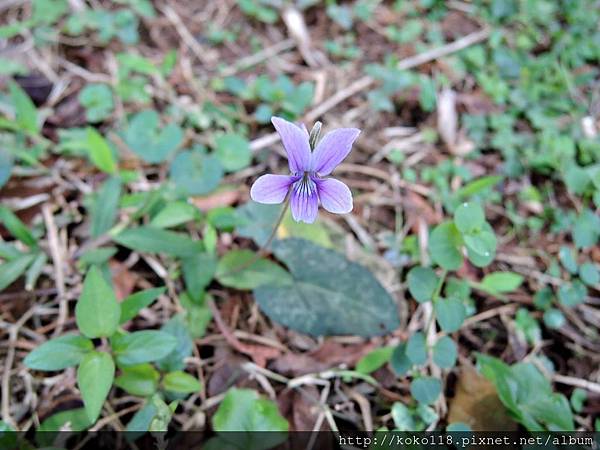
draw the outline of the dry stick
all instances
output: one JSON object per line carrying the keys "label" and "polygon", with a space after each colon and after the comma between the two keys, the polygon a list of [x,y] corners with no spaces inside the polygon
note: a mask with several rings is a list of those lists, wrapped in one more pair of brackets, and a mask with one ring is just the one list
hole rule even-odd
{"label": "dry stick", "polygon": [[585,389],[596,394],[600,394],[600,384],[583,379],[578,378],[574,377],[556,374],[552,376],[553,381],[564,384],[581,388]]}
{"label": "dry stick", "polygon": [[48,204],[43,204],[42,211],[48,235],[48,243],[53,263],[56,282],[56,287],[58,292],[59,304],[58,322],[53,335],[57,336],[61,334],[68,315],[68,308],[65,289],[64,274],[64,261],[60,249],[58,237],[58,231],[52,213]]}
{"label": "dry stick", "polygon": [[258,64],[265,60],[282,52],[292,49],[295,45],[295,41],[292,39],[286,39],[270,47],[264,49],[258,52],[238,60],[234,65],[224,68],[220,73],[221,76],[231,76],[240,71]]}
{"label": "dry stick", "polygon": [[2,398],[1,403],[1,408],[2,420],[16,429],[16,424],[10,415],[10,374],[14,360],[15,354],[15,348],[18,335],[20,329],[29,319],[35,311],[36,307],[35,305],[31,308],[9,329],[9,348],[4,363],[4,369],[1,387]]}
{"label": "dry stick", "polygon": [[[439,58],[457,52],[488,38],[490,34],[490,30],[486,28],[482,30],[472,33],[440,47],[426,51],[420,54],[409,57],[398,62],[397,69],[402,70],[410,69]],[[319,118],[325,113],[339,104],[348,98],[366,89],[375,83],[378,80],[368,75],[358,79],[342,90],[338,92],[308,112],[302,119],[306,122],[312,122]],[[277,142],[279,138],[277,133],[272,133],[251,142],[251,149],[256,152]]]}
{"label": "dry stick", "polygon": [[170,5],[166,5],[159,8],[165,15],[185,43],[192,51],[198,59],[200,61],[205,64],[210,63],[206,56],[206,50],[194,37],[185,25],[174,9]]}

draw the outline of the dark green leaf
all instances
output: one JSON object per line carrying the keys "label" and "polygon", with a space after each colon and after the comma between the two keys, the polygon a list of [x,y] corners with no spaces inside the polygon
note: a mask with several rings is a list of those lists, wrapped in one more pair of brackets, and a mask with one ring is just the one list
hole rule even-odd
{"label": "dark green leaf", "polygon": [[358,362],[355,369],[358,372],[364,374],[369,374],[373,372],[381,367],[390,360],[394,347],[384,347],[373,350],[361,358]]}
{"label": "dark green leaf", "polygon": [[494,272],[485,276],[481,283],[481,287],[488,292],[494,294],[500,294],[515,291],[522,283],[524,278],[520,275],[512,272]]}
{"label": "dark green leaf", "polygon": [[396,375],[400,376],[404,376],[412,367],[413,363],[407,355],[406,353],[407,347],[406,343],[401,343],[396,346],[393,352],[390,360],[390,364]]}
{"label": "dark green leaf", "polygon": [[73,432],[82,431],[86,429],[94,423],[89,419],[84,408],[76,408],[78,409],[65,410],[52,415],[44,420],[40,425],[36,435],[36,440],[40,445],[51,446],[56,435],[49,432],[56,432],[65,429],[68,423],[68,430]]}
{"label": "dark green leaf", "polygon": [[170,334],[161,331],[151,330],[144,330],[127,334],[115,336],[112,340],[112,347],[115,355],[116,361],[119,366],[128,366],[160,360],[173,351],[177,344],[177,339]]}
{"label": "dark green leaf", "polygon": [[559,259],[561,263],[566,270],[572,274],[577,273],[578,267],[576,259],[573,251],[570,247],[566,246],[561,246],[559,250]]}
{"label": "dark green leaf", "polygon": [[24,254],[0,265],[0,291],[2,291],[16,280],[24,273],[35,258],[36,254]]}
{"label": "dark green leaf", "polygon": [[450,297],[452,298],[445,299],[439,298],[434,304],[434,309],[438,323],[444,332],[451,333],[458,330],[462,324],[466,316],[465,308],[462,302],[456,298]]}
{"label": "dark green leaf", "polygon": [[25,224],[8,208],[0,206],[0,220],[6,228],[11,234],[13,236],[29,247],[37,247],[37,242]]}
{"label": "dark green leaf", "polygon": [[166,374],[163,380],[163,387],[168,391],[178,393],[188,394],[198,392],[202,387],[200,382],[193,376],[182,371],[174,371]]}
{"label": "dark green leaf", "polygon": [[96,266],[92,266],[85,277],[82,294],[77,303],[75,311],[77,325],[80,331],[86,336],[90,338],[107,337],[111,336],[116,330],[119,324],[119,320],[121,311],[115,295],[113,291],[104,278],[100,270]]}
{"label": "dark green leaf", "polygon": [[573,307],[584,302],[587,294],[587,289],[584,284],[577,280],[571,283],[564,283],[559,287],[557,295],[559,300],[562,305],[569,307]]}
{"label": "dark green leaf", "polygon": [[178,226],[197,219],[200,217],[200,211],[193,205],[184,201],[168,202],[152,219],[150,223],[151,226],[159,228],[170,228]]}
{"label": "dark green leaf", "polygon": [[91,423],[96,421],[100,413],[105,400],[109,392],[113,382],[115,370],[115,365],[110,355],[106,353],[94,351],[86,355],[80,363],[77,373],[77,381],[84,403],[87,416]]}
{"label": "dark green leaf", "polygon": [[167,333],[176,339],[176,345],[171,352],[161,359],[156,362],[157,367],[163,371],[173,371],[185,369],[185,364],[184,359],[192,355],[193,347],[193,342],[191,334],[183,319],[181,313],[170,319],[161,329],[162,332]]}
{"label": "dark green leaf", "polygon": [[86,118],[88,122],[94,123],[99,122],[110,117],[114,107],[113,95],[110,87],[106,84],[92,83],[86,85],[79,93],[78,97],[80,104],[86,108]]}
{"label": "dark green leaf", "polygon": [[435,402],[441,393],[441,382],[439,379],[431,377],[421,377],[412,381],[410,387],[411,394],[419,403],[430,404]]}
{"label": "dark green leaf", "polygon": [[9,179],[11,175],[12,170],[14,163],[12,154],[4,148],[0,148],[0,188],[4,186]]}
{"label": "dark green leaf", "polygon": [[94,349],[93,343],[87,338],[77,335],[66,335],[49,340],[29,353],[24,360],[24,364],[29,368],[34,370],[51,371],[61,370],[79,364],[85,355]]}
{"label": "dark green leaf", "polygon": [[458,206],[454,214],[454,222],[458,230],[463,233],[469,233],[479,229],[485,221],[484,211],[478,203],[474,202],[465,202]]}
{"label": "dark green leaf", "polygon": [[158,288],[153,288],[138,292],[130,295],[123,300],[121,304],[120,324],[123,324],[131,319],[142,309],[150,305],[156,298],[164,293],[166,288],[162,287]]}
{"label": "dark green leaf", "polygon": [[256,254],[249,250],[233,250],[223,256],[219,261],[216,270],[215,277],[222,285],[238,289],[254,289],[262,285],[284,283],[290,284],[292,281],[291,277],[285,269],[269,260],[262,258],[256,258]]}
{"label": "dark green leaf", "polygon": [[433,348],[433,360],[440,368],[444,369],[448,369],[454,366],[456,362],[458,352],[457,351],[457,347],[455,343],[451,338],[447,336],[443,336],[437,340]]}
{"label": "dark green leaf", "polygon": [[[255,390],[231,388],[227,393],[220,405],[212,420],[213,428],[217,433],[230,431],[245,432],[241,433],[222,434],[221,436],[236,448],[243,448],[247,450],[264,450],[275,447],[286,439],[289,426],[287,421],[279,412],[276,404],[269,400],[260,398]],[[270,431],[259,435],[251,433],[257,431]]]}
{"label": "dark green leaf", "polygon": [[550,308],[544,312],[543,319],[546,326],[551,329],[557,329],[563,326],[566,320],[563,314],[559,309],[554,308]]}
{"label": "dark green leaf", "polygon": [[460,234],[453,222],[444,222],[436,227],[432,232],[429,239],[429,250],[433,261],[443,268],[449,270],[456,270],[460,268],[463,262],[463,258],[460,249],[462,242]]}
{"label": "dark green leaf", "polygon": [[124,140],[132,150],[145,161],[149,163],[159,163],[167,159],[180,145],[184,137],[182,129],[175,124],[169,124],[162,128],[159,126],[160,116],[155,110],[143,110],[134,115],[124,133]]}
{"label": "dark green leaf", "polygon": [[162,253],[175,256],[184,257],[192,256],[202,251],[202,243],[198,241],[194,241],[186,235],[148,226],[144,226],[135,228],[126,229],[113,238],[116,242],[135,251],[151,253]]}
{"label": "dark green leaf", "polygon": [[188,293],[194,299],[199,299],[204,293],[205,288],[210,284],[215,274],[217,267],[217,261],[215,256],[207,253],[198,253],[194,255],[183,259],[182,262],[182,267],[184,279]]}
{"label": "dark green leaf", "polygon": [[150,364],[142,364],[134,366],[123,368],[122,374],[115,378],[115,385],[132,395],[147,397],[152,395],[157,389],[160,376],[159,372]]}
{"label": "dark green leaf", "polygon": [[272,319],[295,330],[313,335],[333,335],[350,334],[362,336],[373,336],[391,332],[399,326],[398,312],[395,302],[370,272],[361,265],[351,262],[338,253],[318,246],[308,241],[294,238],[274,242],[273,249],[276,257],[286,264],[292,275],[294,281],[280,280],[278,284],[263,285],[254,290],[255,298],[262,310]]}
{"label": "dark green leaf", "polygon": [[589,286],[599,285],[600,281],[600,273],[597,266],[590,262],[586,262],[579,267],[579,275],[582,281]]}
{"label": "dark green leaf", "polygon": [[145,432],[149,430],[151,423],[158,411],[155,405],[150,402],[146,404],[139,410],[135,414],[128,424],[126,428],[126,438],[129,442],[133,437],[140,435],[135,432]]}
{"label": "dark green leaf", "polygon": [[215,139],[215,154],[222,166],[225,170],[231,172],[240,170],[248,166],[251,160],[251,152],[249,142],[243,136],[236,134],[226,134],[220,136]]}
{"label": "dark green leaf", "polygon": [[416,365],[421,365],[425,363],[427,359],[427,351],[426,340],[425,335],[421,332],[416,332],[411,336],[406,345],[406,354],[412,363]]}
{"label": "dark green leaf", "polygon": [[38,122],[38,117],[36,108],[30,97],[27,94],[19,85],[11,80],[8,84],[9,91],[12,102],[15,109],[16,121],[20,128],[24,131],[31,134],[38,134],[40,131],[40,126]]}
{"label": "dark green leaf", "polygon": [[117,164],[112,150],[104,138],[95,129],[90,127],[87,131],[87,144],[86,144],[89,154],[91,160],[94,165],[104,172],[111,174],[115,173],[117,169]]}
{"label": "dark green leaf", "polygon": [[223,169],[219,160],[214,155],[207,155],[202,151],[198,149],[184,151],[179,153],[172,162],[170,172],[170,177],[179,191],[186,195],[205,195],[215,190],[218,186],[223,176]]}
{"label": "dark green leaf", "polygon": [[409,272],[407,276],[408,286],[411,295],[420,303],[426,302],[431,300],[437,287],[439,280],[436,274],[432,269],[424,267],[414,267]]}
{"label": "dark green leaf", "polygon": [[117,217],[122,184],[120,179],[116,177],[112,177],[105,181],[98,191],[93,200],[91,211],[90,210],[91,222],[90,233],[92,237],[98,237],[107,232],[113,225]]}

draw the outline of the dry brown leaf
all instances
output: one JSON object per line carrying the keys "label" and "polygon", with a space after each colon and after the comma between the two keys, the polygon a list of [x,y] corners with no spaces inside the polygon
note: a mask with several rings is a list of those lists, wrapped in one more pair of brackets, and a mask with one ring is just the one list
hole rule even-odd
{"label": "dry brown leaf", "polygon": [[461,422],[470,426],[473,431],[512,431],[517,429],[517,425],[508,415],[496,392],[494,385],[471,367],[463,366],[460,372],[456,387],[456,394],[450,401],[448,423]]}
{"label": "dry brown leaf", "polygon": [[139,278],[138,275],[128,269],[128,267],[116,260],[111,260],[109,264],[116,296],[118,300],[122,300],[132,293]]}
{"label": "dry brown leaf", "polygon": [[239,190],[235,189],[236,190],[225,190],[214,193],[208,196],[198,197],[194,197],[191,199],[193,204],[197,207],[202,211],[208,211],[215,208],[227,206],[230,206],[238,201],[240,194]]}

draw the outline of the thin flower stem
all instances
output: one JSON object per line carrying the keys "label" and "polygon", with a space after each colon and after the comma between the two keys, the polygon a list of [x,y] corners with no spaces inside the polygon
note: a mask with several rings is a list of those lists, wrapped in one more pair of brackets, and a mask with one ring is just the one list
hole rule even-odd
{"label": "thin flower stem", "polygon": [[[432,306],[438,299],[440,294],[447,275],[448,271],[444,269],[432,297]],[[433,325],[435,318],[435,313],[436,312],[432,311],[431,315],[425,329],[427,334],[429,331]]]}
{"label": "thin flower stem", "polygon": [[244,263],[228,272],[220,276],[225,277],[233,275],[239,273],[253,264],[262,257],[266,255],[268,247],[269,247],[276,235],[277,231],[283,220],[286,212],[289,206],[290,201],[290,197],[291,187],[284,201],[284,204],[279,216],[267,240],[259,249],[253,257]]}

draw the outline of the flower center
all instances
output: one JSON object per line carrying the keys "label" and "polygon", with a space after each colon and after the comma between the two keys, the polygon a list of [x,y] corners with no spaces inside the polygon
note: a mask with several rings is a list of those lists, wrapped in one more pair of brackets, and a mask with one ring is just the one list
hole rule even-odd
{"label": "flower center", "polygon": [[294,191],[297,195],[304,196],[311,196],[314,191],[316,190],[316,186],[315,182],[311,179],[312,173],[308,172],[304,172],[301,179],[300,179],[294,183]]}

